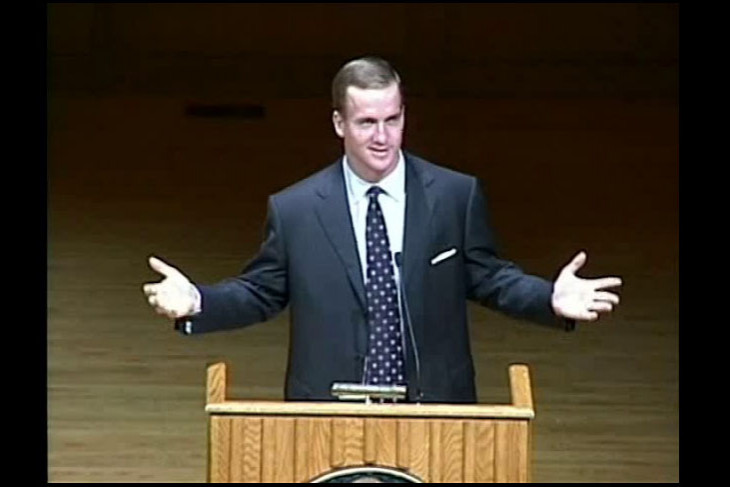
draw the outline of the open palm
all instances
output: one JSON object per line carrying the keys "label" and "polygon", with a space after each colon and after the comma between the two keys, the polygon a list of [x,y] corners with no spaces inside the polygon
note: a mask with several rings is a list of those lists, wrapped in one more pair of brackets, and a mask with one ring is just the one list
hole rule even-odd
{"label": "open palm", "polygon": [[617,287],[623,283],[619,277],[610,277],[594,279],[586,279],[578,277],[575,273],[586,263],[587,257],[586,252],[579,252],[568,265],[563,268],[554,284],[552,299],[553,311],[559,316],[571,319],[587,321],[596,321],[601,313],[607,313],[612,311],[614,306],[619,305],[619,296],[613,292],[603,291],[603,289]]}

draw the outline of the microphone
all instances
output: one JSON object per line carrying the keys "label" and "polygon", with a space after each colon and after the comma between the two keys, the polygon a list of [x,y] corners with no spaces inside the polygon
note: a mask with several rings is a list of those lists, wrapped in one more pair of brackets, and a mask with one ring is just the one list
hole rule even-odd
{"label": "microphone", "polygon": [[411,342],[414,351],[416,374],[416,402],[420,403],[423,395],[421,387],[420,364],[418,350],[410,316],[409,308],[405,291],[404,274],[402,271],[403,265],[401,252],[396,252],[394,255],[394,259],[399,275],[399,283],[401,299],[401,308],[405,310],[405,313],[401,313],[401,315],[405,314]]}

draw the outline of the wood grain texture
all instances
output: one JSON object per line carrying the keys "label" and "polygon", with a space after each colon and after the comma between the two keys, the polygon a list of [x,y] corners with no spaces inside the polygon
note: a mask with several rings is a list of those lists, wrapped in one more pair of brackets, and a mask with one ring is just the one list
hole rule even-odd
{"label": "wood grain texture", "polygon": [[331,435],[331,465],[334,467],[340,467],[345,466],[347,429],[347,420],[342,418],[332,418],[331,423],[332,434]]}
{"label": "wood grain texture", "polygon": [[302,445],[306,453],[307,471],[307,480],[308,480],[329,470],[332,468],[332,420],[329,418],[310,418],[312,419],[298,420],[308,423],[308,436],[306,444]]}
{"label": "wood grain texture", "polygon": [[244,464],[245,454],[245,422],[246,418],[238,417],[230,417],[231,428],[230,464],[230,482],[240,482],[244,475],[245,468]]}
{"label": "wood grain texture", "polygon": [[463,452],[464,456],[463,463],[463,472],[462,474],[464,483],[475,483],[476,465],[475,460],[476,450],[476,424],[472,421],[465,421],[463,429],[464,439],[464,445]]}
{"label": "wood grain texture", "polygon": [[373,418],[366,418],[364,421],[364,457],[363,459],[365,464],[377,464],[377,451],[378,447],[377,442],[377,421]]}
{"label": "wood grain texture", "polygon": [[[364,446],[365,442],[364,435],[364,425],[365,421],[361,418],[348,418],[344,420],[343,428],[344,440],[344,462],[342,466],[350,466],[365,464]],[[341,421],[337,419],[335,421],[339,423]]]}
{"label": "wood grain texture", "polygon": [[277,418],[273,425],[275,425],[274,432],[276,444],[275,450],[273,482],[280,483],[292,483],[294,480],[294,472],[295,430],[295,418]]}
{"label": "wood grain texture", "polygon": [[408,425],[407,431],[408,435],[408,448],[409,456],[407,464],[408,470],[414,475],[425,481],[430,478],[430,473],[429,469],[430,461],[430,457],[429,453],[431,447],[428,421],[421,419],[400,420]]}
{"label": "wood grain texture", "polygon": [[397,419],[383,418],[376,421],[376,454],[375,461],[378,465],[390,467],[395,467],[397,464]]}
{"label": "wood grain texture", "polygon": [[387,417],[398,416],[402,417],[481,418],[519,418],[530,419],[534,417],[534,411],[530,408],[496,404],[463,405],[441,404],[379,404],[320,402],[293,402],[253,400],[247,401],[229,400],[222,403],[207,404],[205,409],[208,413],[231,414],[262,414],[293,415],[349,416],[360,415]]}
{"label": "wood grain texture", "polygon": [[262,452],[263,430],[263,420],[259,417],[248,417],[240,419],[238,423],[243,425],[243,457],[242,462],[244,471],[239,474],[238,481],[250,483],[257,483],[261,482],[262,476]]}
{"label": "wood grain texture", "polygon": [[534,432],[534,426],[533,422],[529,422],[524,428],[525,429],[524,434],[527,436],[525,441],[526,447],[525,457],[524,459],[526,467],[526,477],[525,482],[529,483],[533,483],[533,473],[534,469],[533,458],[534,440],[533,436]]}
{"label": "wood grain texture", "polygon": [[431,421],[429,425],[430,429],[429,432],[431,449],[429,452],[429,482],[435,483],[439,483],[443,482],[443,478],[442,447],[442,422],[438,421]]}
{"label": "wood grain texture", "polygon": [[501,421],[496,423],[495,456],[495,481],[500,483],[509,482],[527,482],[527,474],[525,469],[527,458],[526,443],[527,425],[518,421]]}
{"label": "wood grain texture", "polygon": [[313,430],[314,428],[313,422],[307,418],[296,418],[295,423],[295,461],[294,482],[307,482],[311,477],[311,473],[309,469],[309,457],[312,438],[314,434]]}
{"label": "wood grain texture", "polygon": [[210,445],[209,476],[210,482],[217,483],[226,483],[230,481],[230,461],[231,439],[231,419],[227,417],[218,417],[214,416],[210,418]]}
{"label": "wood grain texture", "polygon": [[310,472],[312,477],[322,471],[332,468],[332,420],[329,418],[313,418],[314,426],[314,439],[310,447],[312,451],[312,456],[310,460],[311,468]]}
{"label": "wood grain texture", "polygon": [[527,365],[519,364],[510,365],[509,369],[510,385],[512,405],[533,410],[533,405],[532,388],[530,378],[529,369]]}
{"label": "wood grain texture", "polygon": [[458,420],[450,420],[442,422],[442,439],[441,444],[442,452],[442,481],[450,483],[462,483],[463,479],[464,445],[463,422]]}
{"label": "wood grain texture", "polygon": [[396,466],[403,468],[407,468],[410,466],[411,456],[411,450],[410,445],[411,441],[410,428],[411,422],[407,419],[399,419],[397,422],[397,443]]}
{"label": "wood grain texture", "polygon": [[267,417],[262,419],[262,442],[261,446],[262,454],[262,469],[261,482],[268,483],[274,482],[277,459],[276,425],[278,419]]}
{"label": "wood grain texture", "polygon": [[491,483],[495,481],[495,421],[484,421],[476,423],[475,428],[475,444],[474,448],[475,452],[475,482]]}
{"label": "wood grain texture", "polygon": [[206,400],[208,404],[215,403],[223,403],[226,399],[228,383],[228,373],[227,364],[220,362],[207,366],[207,373]]}

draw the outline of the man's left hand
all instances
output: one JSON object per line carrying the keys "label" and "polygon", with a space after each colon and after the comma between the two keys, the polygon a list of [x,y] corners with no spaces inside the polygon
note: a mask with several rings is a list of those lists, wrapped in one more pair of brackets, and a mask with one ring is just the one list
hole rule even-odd
{"label": "man's left hand", "polygon": [[598,319],[600,313],[607,313],[612,311],[614,306],[619,305],[619,295],[601,289],[618,287],[623,283],[619,277],[609,277],[594,279],[584,279],[576,276],[576,272],[585,264],[587,257],[586,252],[579,252],[570,263],[563,268],[555,282],[552,297],[552,308],[557,315],[565,318],[586,321],[594,321]]}

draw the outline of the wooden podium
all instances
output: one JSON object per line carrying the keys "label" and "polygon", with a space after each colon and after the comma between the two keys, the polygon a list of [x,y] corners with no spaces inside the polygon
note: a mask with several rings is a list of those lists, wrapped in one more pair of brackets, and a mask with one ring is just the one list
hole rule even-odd
{"label": "wooden podium", "polygon": [[209,445],[208,482],[299,482],[320,481],[337,473],[348,474],[353,467],[380,467],[426,482],[531,482],[531,424],[534,414],[528,367],[524,365],[510,365],[509,370],[512,405],[368,404],[353,402],[309,402],[243,401],[227,399],[227,368],[225,362],[208,366],[206,411],[209,415]]}

